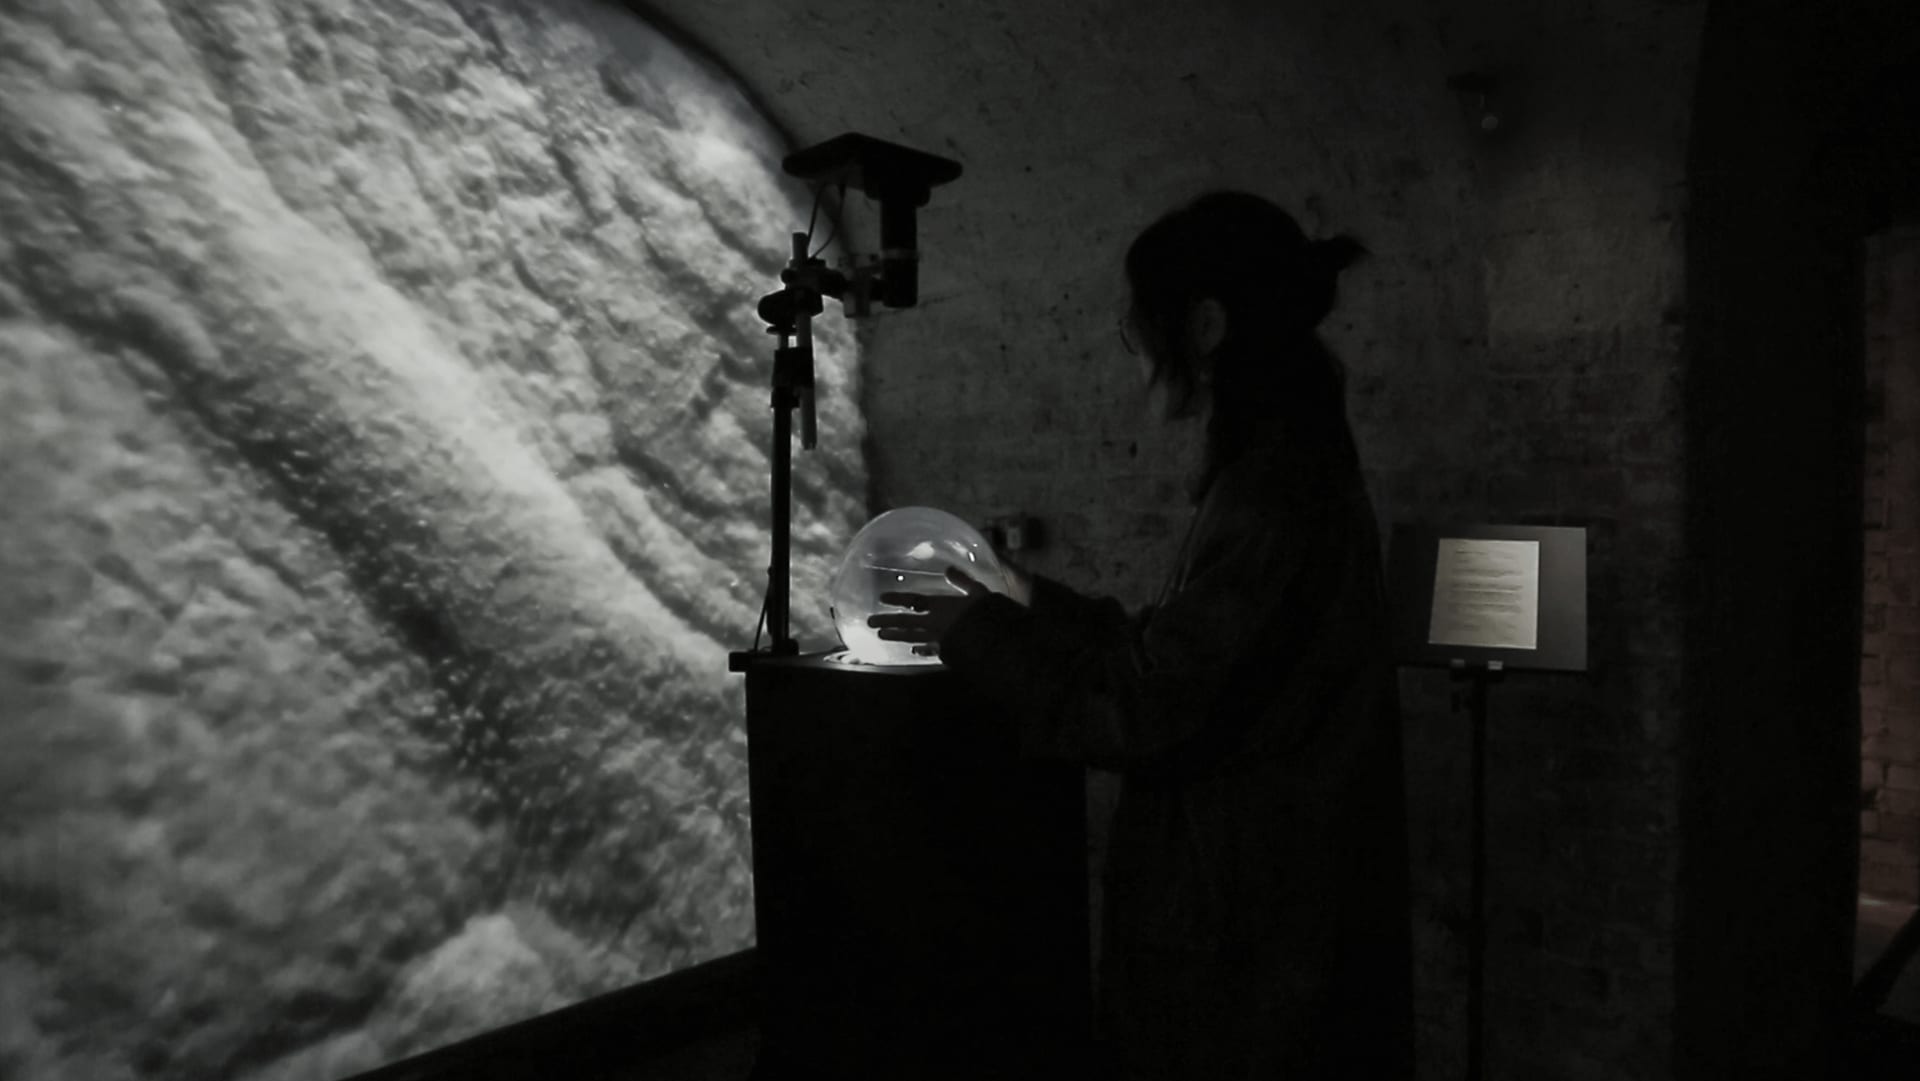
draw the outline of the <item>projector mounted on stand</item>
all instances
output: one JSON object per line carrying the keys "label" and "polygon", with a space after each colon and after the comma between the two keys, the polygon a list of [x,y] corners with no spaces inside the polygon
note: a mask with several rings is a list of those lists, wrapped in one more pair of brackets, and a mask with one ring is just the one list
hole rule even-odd
{"label": "projector mounted on stand", "polygon": [[772,453],[772,550],[765,614],[772,636],[771,650],[735,651],[729,655],[729,670],[742,673],[755,656],[796,656],[799,646],[790,633],[792,413],[800,408],[802,446],[811,451],[817,444],[811,321],[823,311],[823,297],[840,300],[849,319],[869,315],[874,298],[890,308],[914,307],[918,299],[918,256],[915,237],[917,208],[928,203],[932,187],[957,179],[962,169],[957,162],[851,132],[786,157],[783,170],[812,184],[817,192],[829,185],[855,189],[881,204],[881,252],[878,261],[853,259],[846,272],[830,268],[809,253],[810,233],[793,234],[791,260],[780,276],[785,287],[760,299],[757,312],[779,341],[774,353],[772,407],[775,411]]}

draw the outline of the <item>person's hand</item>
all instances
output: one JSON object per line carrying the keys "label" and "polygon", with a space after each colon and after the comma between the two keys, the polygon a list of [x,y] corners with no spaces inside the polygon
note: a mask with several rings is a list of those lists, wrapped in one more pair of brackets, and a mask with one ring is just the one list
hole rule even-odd
{"label": "person's hand", "polygon": [[869,617],[868,626],[878,631],[882,640],[914,643],[914,654],[935,655],[939,641],[970,607],[992,591],[955,566],[946,571],[946,581],[962,592],[958,595],[903,592],[888,592],[880,594],[882,604],[909,610],[904,612],[877,613]]}

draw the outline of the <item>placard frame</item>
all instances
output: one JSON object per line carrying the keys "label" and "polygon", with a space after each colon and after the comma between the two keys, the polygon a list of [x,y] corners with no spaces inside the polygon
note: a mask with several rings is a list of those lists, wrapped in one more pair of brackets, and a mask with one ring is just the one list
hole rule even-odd
{"label": "placard frame", "polygon": [[[1491,662],[1508,672],[1584,673],[1589,672],[1587,546],[1587,528],[1493,523],[1439,525],[1400,523],[1393,528],[1388,561],[1393,651],[1400,666],[1442,668],[1486,668]],[[1539,544],[1538,626],[1535,649],[1491,648],[1429,642],[1440,545],[1442,539],[1533,541]]]}

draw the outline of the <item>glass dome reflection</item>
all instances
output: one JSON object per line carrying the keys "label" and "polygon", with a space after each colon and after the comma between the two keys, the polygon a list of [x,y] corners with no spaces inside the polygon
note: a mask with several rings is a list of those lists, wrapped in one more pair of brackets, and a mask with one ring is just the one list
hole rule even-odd
{"label": "glass dome reflection", "polygon": [[1005,572],[985,537],[959,517],[931,507],[905,507],[886,512],[873,519],[854,537],[830,585],[829,598],[834,624],[846,651],[843,662],[877,665],[938,665],[939,657],[914,655],[912,643],[884,641],[866,622],[876,612],[902,610],[879,602],[883,592],[958,593],[944,578],[948,567],[958,567],[997,593],[1010,591]]}

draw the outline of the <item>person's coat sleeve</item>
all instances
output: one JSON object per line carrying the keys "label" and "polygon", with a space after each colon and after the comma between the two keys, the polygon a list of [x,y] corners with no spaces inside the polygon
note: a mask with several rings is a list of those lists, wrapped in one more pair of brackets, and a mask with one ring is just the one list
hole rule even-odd
{"label": "person's coat sleeve", "polygon": [[1108,597],[1092,597],[1079,593],[1062,583],[1044,576],[1033,575],[1030,608],[1036,619],[1061,631],[1085,633],[1112,631],[1129,622],[1129,617],[1123,605],[1116,599]]}
{"label": "person's coat sleeve", "polygon": [[1185,585],[1159,608],[1129,619],[1117,601],[1079,596],[1059,584],[1038,580],[1032,609],[993,594],[970,607],[938,644],[943,663],[959,672],[1017,724],[1023,755],[1066,759],[1113,770],[1148,763],[1178,750],[1226,713],[1221,706],[1272,627],[1301,564],[1300,531],[1289,527],[1272,508],[1245,500],[1229,502],[1198,523]]}

